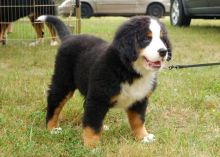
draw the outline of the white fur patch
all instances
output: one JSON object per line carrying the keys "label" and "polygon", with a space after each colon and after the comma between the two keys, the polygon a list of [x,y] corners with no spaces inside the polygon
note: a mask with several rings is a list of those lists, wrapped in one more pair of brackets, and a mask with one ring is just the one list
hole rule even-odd
{"label": "white fur patch", "polygon": [[50,133],[53,134],[58,134],[62,132],[62,128],[58,127],[59,128],[53,128]]}
{"label": "white fur patch", "polygon": [[108,125],[103,125],[103,129],[104,131],[108,131],[110,129]]}
{"label": "white fur patch", "polygon": [[51,40],[50,45],[52,46],[56,46],[60,44],[56,41]]}
{"label": "white fur patch", "polygon": [[149,29],[151,30],[152,34],[152,40],[150,44],[141,51],[143,51],[143,55],[151,61],[153,62],[157,61],[161,61],[162,59],[159,54],[158,50],[161,49],[167,49],[167,48],[163,42],[160,37],[161,30],[161,26],[159,25],[158,21],[154,20],[156,19],[151,19],[151,24],[150,22]]}
{"label": "white fur patch", "polygon": [[142,77],[138,79],[134,80],[134,81],[130,86],[130,84],[126,82],[121,84],[121,91],[119,95],[117,96],[116,101],[115,107],[124,108],[126,109],[127,108],[136,102],[141,100],[145,98],[151,91],[155,76],[155,72],[148,72]]}
{"label": "white fur patch", "polygon": [[36,20],[36,21],[40,21],[45,22],[47,17],[46,15],[41,15],[43,16],[39,16]]}
{"label": "white fur patch", "polygon": [[155,141],[156,140],[154,135],[152,134],[148,134],[147,137],[146,135],[142,141],[144,143],[151,143]]}
{"label": "white fur patch", "polygon": [[39,45],[44,42],[44,39],[43,38],[39,38],[35,41],[30,43],[29,46],[35,46]]}

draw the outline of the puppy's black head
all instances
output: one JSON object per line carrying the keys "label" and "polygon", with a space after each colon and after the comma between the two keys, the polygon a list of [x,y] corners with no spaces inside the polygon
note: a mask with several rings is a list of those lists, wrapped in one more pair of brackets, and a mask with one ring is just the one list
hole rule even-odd
{"label": "puppy's black head", "polygon": [[165,60],[171,60],[171,45],[169,40],[167,36],[167,31],[164,25],[155,18],[150,17],[146,16],[138,16],[131,19],[127,22],[122,25],[117,31],[112,45],[119,51],[119,55],[123,63],[127,65],[128,64],[134,63],[137,61],[144,67],[148,69],[159,69],[164,61]]}

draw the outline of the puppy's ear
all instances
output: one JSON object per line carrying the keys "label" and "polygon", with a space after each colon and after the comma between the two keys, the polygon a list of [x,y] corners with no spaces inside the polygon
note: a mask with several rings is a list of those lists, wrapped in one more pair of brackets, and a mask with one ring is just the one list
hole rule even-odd
{"label": "puppy's ear", "polygon": [[169,61],[172,59],[172,46],[170,41],[167,36],[167,39],[165,41],[167,48],[168,52],[168,56],[166,60]]}
{"label": "puppy's ear", "polygon": [[131,62],[137,60],[138,56],[137,47],[137,43],[136,36],[134,32],[133,33],[129,32],[125,32],[120,35],[116,36],[113,42],[113,47],[117,49],[118,52],[119,50],[119,55],[122,61],[126,64]]}
{"label": "puppy's ear", "polygon": [[167,30],[164,24],[162,23],[160,23],[161,27],[163,31],[163,33],[164,31],[166,35],[163,39],[166,45],[168,52],[168,56],[166,60],[169,61],[172,59],[172,46],[168,36],[167,37],[167,33],[168,35]]}

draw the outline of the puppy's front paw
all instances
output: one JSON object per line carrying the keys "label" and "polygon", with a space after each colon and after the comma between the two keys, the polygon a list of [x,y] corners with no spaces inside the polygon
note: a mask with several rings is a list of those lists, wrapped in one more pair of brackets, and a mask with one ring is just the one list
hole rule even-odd
{"label": "puppy's front paw", "polygon": [[145,136],[142,141],[144,143],[151,143],[155,141],[156,140],[154,135],[153,134],[149,134]]}
{"label": "puppy's front paw", "polygon": [[62,132],[62,128],[58,127],[59,128],[54,128],[49,132],[52,134],[58,134]]}

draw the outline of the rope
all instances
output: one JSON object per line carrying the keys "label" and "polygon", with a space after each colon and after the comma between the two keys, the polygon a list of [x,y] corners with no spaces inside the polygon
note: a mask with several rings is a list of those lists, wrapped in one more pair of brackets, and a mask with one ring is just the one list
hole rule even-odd
{"label": "rope", "polygon": [[212,63],[202,64],[198,64],[184,65],[172,65],[168,67],[169,70],[176,69],[190,68],[197,67],[213,66],[220,65],[220,62],[216,62],[218,63]]}

